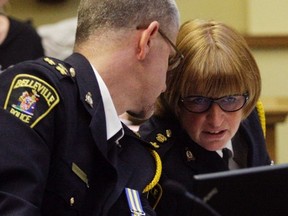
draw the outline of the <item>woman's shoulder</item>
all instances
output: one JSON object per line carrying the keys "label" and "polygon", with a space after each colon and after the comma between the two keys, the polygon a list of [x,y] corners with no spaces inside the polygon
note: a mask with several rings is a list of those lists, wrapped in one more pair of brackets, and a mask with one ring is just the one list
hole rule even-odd
{"label": "woman's shoulder", "polygon": [[177,128],[177,127],[174,126],[178,123],[174,121],[172,122],[171,120],[157,116],[153,115],[152,117],[140,125],[138,133],[140,134],[141,138],[153,145],[157,150],[159,154],[160,153],[163,154],[170,149],[174,142],[174,140]]}

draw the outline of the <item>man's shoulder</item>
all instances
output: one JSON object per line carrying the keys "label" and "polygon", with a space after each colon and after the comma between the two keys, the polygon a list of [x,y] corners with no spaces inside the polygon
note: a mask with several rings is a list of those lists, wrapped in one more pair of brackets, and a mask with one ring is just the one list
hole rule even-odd
{"label": "man's shoulder", "polygon": [[75,69],[69,64],[66,62],[65,61],[50,57],[45,57],[35,60],[34,63],[35,67],[43,67],[52,72],[48,74],[54,74],[59,78],[57,79],[62,79],[67,77],[74,78],[76,75]]}
{"label": "man's shoulder", "polygon": [[40,58],[33,60],[29,60],[18,63],[14,65],[12,65],[0,73],[2,73],[6,75],[4,76],[10,77],[17,76],[15,75],[22,74],[33,74],[36,76],[40,76],[48,78],[56,78],[61,79],[67,77],[75,78],[75,69],[69,65],[69,64],[64,61],[50,57],[45,56]]}
{"label": "man's shoulder", "polygon": [[31,127],[34,127],[37,123],[51,112],[61,100],[63,94],[63,86],[60,79],[67,77],[72,78],[71,72],[69,71],[68,67],[64,65],[62,61],[57,60],[45,57],[35,60],[22,62],[6,69],[0,76],[0,85],[1,89],[0,96],[0,106],[11,114],[15,116]]}

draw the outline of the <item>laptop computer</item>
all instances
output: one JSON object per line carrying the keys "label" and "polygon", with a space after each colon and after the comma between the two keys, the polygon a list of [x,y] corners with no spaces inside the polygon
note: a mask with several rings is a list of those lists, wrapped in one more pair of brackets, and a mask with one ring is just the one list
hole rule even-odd
{"label": "laptop computer", "polygon": [[[288,164],[279,164],[279,165],[248,168],[207,174],[194,175],[193,194],[201,199],[222,216],[288,216]],[[195,207],[192,215],[200,216],[203,215],[208,216],[207,211],[197,207]]]}

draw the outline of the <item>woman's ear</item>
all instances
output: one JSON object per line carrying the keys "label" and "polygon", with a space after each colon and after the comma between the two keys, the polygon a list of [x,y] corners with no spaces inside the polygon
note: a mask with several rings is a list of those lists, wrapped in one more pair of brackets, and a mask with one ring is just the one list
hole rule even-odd
{"label": "woman's ear", "polygon": [[142,30],[139,41],[138,45],[138,49],[137,54],[138,60],[143,60],[149,52],[151,47],[150,48],[151,38],[155,37],[157,33],[159,28],[159,23],[156,21],[154,21],[150,23],[148,27]]}

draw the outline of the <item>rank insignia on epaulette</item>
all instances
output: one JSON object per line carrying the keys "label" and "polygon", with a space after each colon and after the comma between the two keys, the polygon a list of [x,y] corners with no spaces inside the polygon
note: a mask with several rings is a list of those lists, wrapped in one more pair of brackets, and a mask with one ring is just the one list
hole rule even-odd
{"label": "rank insignia on epaulette", "polygon": [[49,64],[50,65],[56,66],[55,65],[57,64],[53,61],[55,60],[50,59],[52,58],[44,57],[43,60]]}
{"label": "rank insignia on epaulette", "polygon": [[42,119],[59,103],[60,99],[55,89],[43,80],[31,75],[27,74],[19,74],[13,80],[8,93],[7,97],[5,101],[4,108],[13,115],[18,118],[22,121],[27,124],[32,128]]}
{"label": "rank insignia on epaulette", "polygon": [[155,142],[150,142],[150,143],[153,147],[157,148],[161,147]]}
{"label": "rank insignia on epaulette", "polygon": [[66,76],[72,75],[71,76],[71,77],[75,77],[76,73],[74,68],[70,68],[69,70],[62,64],[61,63],[57,63],[52,59],[48,57],[45,57],[42,59],[50,65],[53,66],[55,66],[55,69],[59,72],[60,72],[61,75]]}
{"label": "rank insignia on epaulette", "polygon": [[166,140],[167,142],[167,137],[166,137],[162,134],[158,133],[156,137],[156,140],[160,142],[161,143],[165,142]]}
{"label": "rank insignia on epaulette", "polygon": [[68,75],[68,71],[62,64],[58,63],[57,67],[56,65],[56,70],[58,70],[62,75],[67,76]]}

